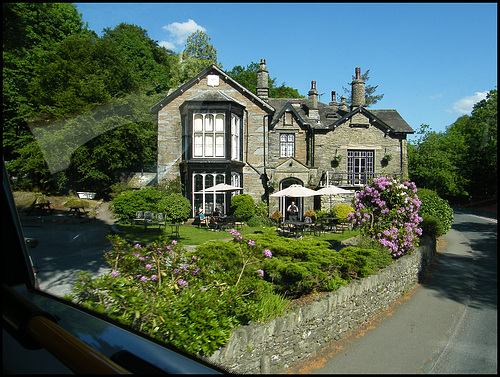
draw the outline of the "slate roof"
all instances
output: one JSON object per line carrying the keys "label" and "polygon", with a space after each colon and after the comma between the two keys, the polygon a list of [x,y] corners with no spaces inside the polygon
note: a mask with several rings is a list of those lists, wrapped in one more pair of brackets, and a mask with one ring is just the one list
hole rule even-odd
{"label": "slate roof", "polygon": [[309,117],[309,110],[312,104],[312,100],[305,98],[292,99],[290,98],[269,98],[269,104],[273,106],[276,110],[271,121],[271,128],[275,125],[286,109],[292,107],[298,116],[298,122],[303,125],[308,125],[315,129],[319,130],[323,129],[326,130],[331,129],[356,113],[360,111],[364,112],[367,116],[377,121],[391,130],[396,133],[414,133],[414,131],[400,115],[396,110],[368,110],[365,108],[357,108],[352,111],[347,111],[336,109],[332,106],[319,102],[318,103],[319,119],[314,119]]}
{"label": "slate roof", "polygon": [[[308,126],[314,129],[321,130],[327,130],[331,129],[359,111],[363,111],[368,116],[395,133],[414,133],[414,131],[400,115],[396,110],[368,110],[365,108],[358,108],[352,111],[345,111],[337,109],[332,106],[319,102],[318,103],[319,120],[309,117],[309,111],[313,102],[308,98],[269,98],[267,102],[240,84],[215,65],[211,65],[190,80],[169,93],[163,100],[151,108],[151,112],[155,113],[168,104],[172,100],[183,93],[198,82],[203,77],[211,73],[217,74],[221,76],[233,86],[238,88],[254,102],[258,103],[270,113],[272,114],[271,127],[275,125],[286,109],[293,109],[299,123],[304,126]],[[232,101],[240,103],[220,90],[215,91],[210,90],[201,93],[190,98],[189,101]]]}
{"label": "slate roof", "polygon": [[238,88],[246,95],[251,98],[254,102],[258,103],[263,107],[269,112],[271,112],[275,110],[265,101],[230,77],[230,76],[215,65],[213,64],[206,68],[197,75],[171,92],[169,91],[168,95],[161,101],[152,107],[150,110],[151,113],[156,113],[165,106],[171,101],[175,98],[180,95],[193,86],[198,83],[201,78],[206,76],[209,74],[214,73],[219,75],[234,86]]}

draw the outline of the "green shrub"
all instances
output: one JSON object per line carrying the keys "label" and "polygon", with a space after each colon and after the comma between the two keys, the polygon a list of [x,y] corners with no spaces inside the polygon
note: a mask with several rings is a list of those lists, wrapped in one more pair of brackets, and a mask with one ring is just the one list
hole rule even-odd
{"label": "green shrub", "polygon": [[437,218],[431,215],[425,214],[422,216],[423,220],[420,225],[422,229],[422,232],[423,236],[440,237],[443,233],[443,229],[442,222]]}
{"label": "green shrub", "polygon": [[190,201],[179,194],[171,194],[157,190],[156,188],[143,188],[145,189],[130,191],[123,191],[113,199],[111,207],[114,213],[122,220],[126,221],[134,216],[137,211],[150,211],[154,213],[162,212],[166,214],[167,221],[178,222],[184,221],[189,218],[191,211],[191,206]]}
{"label": "green shrub", "polygon": [[311,209],[307,210],[304,214],[304,217],[309,217],[314,221],[316,221],[317,217],[317,215],[315,211]]}
{"label": "green shrub", "polygon": [[180,194],[176,194],[174,193],[162,198],[157,205],[157,212],[162,212],[166,214],[167,221],[172,222],[179,223],[185,221],[190,217],[191,213],[191,204],[189,200]]}
{"label": "green shrub", "polygon": [[419,188],[416,192],[421,203],[419,211],[421,216],[428,215],[436,219],[440,222],[440,226],[435,227],[436,235],[440,236],[447,233],[451,228],[453,221],[453,211],[447,201],[443,199],[434,191],[429,189]]}
{"label": "green shrub", "polygon": [[231,207],[233,211],[236,216],[243,220],[247,220],[254,216],[255,212],[255,203],[253,199],[250,195],[246,194],[235,195],[231,200]]}
{"label": "green shrub", "polygon": [[278,210],[277,210],[271,214],[270,217],[273,220],[278,223],[281,222],[282,217],[283,219],[283,214]]}
{"label": "green shrub", "polygon": [[334,206],[332,210],[332,217],[336,217],[341,219],[343,220],[347,219],[348,215],[353,212],[354,212],[354,209],[350,206],[346,204],[341,204]]}
{"label": "green shrub", "polygon": [[335,265],[340,277],[348,281],[351,279],[357,279],[365,277],[375,273],[381,268],[384,268],[392,263],[392,258],[390,254],[385,251],[383,251],[372,249],[364,249],[354,246],[349,246],[340,250],[335,256]]}

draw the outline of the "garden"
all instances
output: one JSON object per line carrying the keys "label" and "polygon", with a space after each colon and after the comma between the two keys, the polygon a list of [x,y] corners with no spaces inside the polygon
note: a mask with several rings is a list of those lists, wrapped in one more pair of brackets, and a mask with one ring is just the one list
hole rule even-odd
{"label": "garden", "polygon": [[[109,237],[113,248],[103,255],[110,268],[108,273],[94,278],[86,272],[81,272],[73,293],[65,298],[95,311],[103,313],[115,320],[194,355],[209,355],[229,341],[232,328],[254,321],[264,322],[282,315],[303,298],[323,291],[333,291],[355,279],[360,279],[373,274],[414,250],[422,236],[437,237],[449,231],[453,218],[453,213],[447,202],[430,190],[417,190],[414,184],[383,177],[374,179],[372,184],[359,191],[349,210],[336,210],[336,216],[341,212],[354,227],[352,232],[335,233],[317,236],[307,234],[300,239],[280,237],[265,215],[265,203],[250,204],[249,195],[236,195],[231,203],[232,210],[246,219],[248,226],[242,229],[214,232],[191,225],[182,225],[179,238],[173,239],[168,230],[140,231],[126,221],[129,215],[134,213],[137,201],[131,193],[120,194],[113,201],[113,210],[118,214],[123,213],[120,236],[114,235]],[[152,191],[134,194],[152,199],[139,203],[142,209],[149,204],[152,211],[172,211],[167,216],[178,221],[185,221],[191,210],[190,205],[181,195],[169,193],[167,199]],[[357,236],[356,245],[343,247],[340,241]],[[129,243],[125,238],[141,241]],[[198,245],[188,249],[183,245]]]}

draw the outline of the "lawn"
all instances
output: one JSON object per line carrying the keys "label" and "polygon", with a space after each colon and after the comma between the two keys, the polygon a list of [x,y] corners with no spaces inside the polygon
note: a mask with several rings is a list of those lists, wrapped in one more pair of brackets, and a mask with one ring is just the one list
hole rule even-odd
{"label": "lawn", "polygon": [[[205,228],[199,228],[195,225],[185,224],[179,228],[179,237],[175,239],[179,242],[185,245],[200,245],[212,240],[231,239],[232,237],[229,231],[212,231]],[[171,230],[169,226],[165,229],[149,228],[146,231],[142,225],[118,225],[117,227],[120,232],[119,236],[123,238],[141,242],[152,242],[162,235],[169,238],[174,239]],[[360,231],[346,231],[343,233],[329,233],[318,236],[321,240],[329,241],[333,244],[357,236]],[[260,232],[264,229],[262,226],[251,227],[247,225],[240,231],[243,236]]]}

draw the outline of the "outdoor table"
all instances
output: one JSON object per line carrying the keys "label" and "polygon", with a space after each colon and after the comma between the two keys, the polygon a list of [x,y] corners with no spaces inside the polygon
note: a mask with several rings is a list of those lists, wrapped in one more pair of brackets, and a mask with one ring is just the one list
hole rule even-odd
{"label": "outdoor table", "polygon": [[86,214],[86,213],[84,210],[84,206],[71,206],[69,210],[68,215],[72,215],[79,216],[79,217]]}
{"label": "outdoor table", "polygon": [[28,212],[30,215],[32,211],[37,211],[43,213],[52,213],[52,209],[50,207],[50,202],[43,202],[39,203],[33,203]]}
{"label": "outdoor table", "polygon": [[178,238],[180,237],[179,232],[179,226],[180,228],[181,224],[169,224],[171,228],[171,234],[177,236]]}
{"label": "outdoor table", "polygon": [[340,218],[334,217],[328,217],[321,219],[326,222],[324,224],[328,229],[329,231],[333,231],[334,226],[336,230],[336,228],[338,223],[338,220],[340,220]]}

